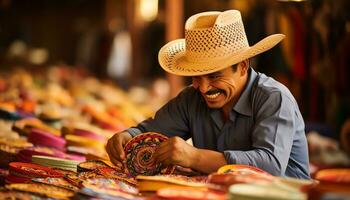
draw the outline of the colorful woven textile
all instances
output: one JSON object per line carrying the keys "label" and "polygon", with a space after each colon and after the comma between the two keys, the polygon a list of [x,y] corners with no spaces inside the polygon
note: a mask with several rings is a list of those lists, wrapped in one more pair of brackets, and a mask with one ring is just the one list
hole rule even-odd
{"label": "colorful woven textile", "polygon": [[164,174],[168,174],[172,172],[174,167],[169,167],[163,168],[161,164],[156,162],[152,160],[153,154],[156,150],[158,145],[167,140],[167,137],[157,133],[149,132],[135,137],[131,140],[125,145],[124,149],[126,156],[126,164],[129,171],[130,175],[134,176],[141,175],[153,175],[161,173]]}

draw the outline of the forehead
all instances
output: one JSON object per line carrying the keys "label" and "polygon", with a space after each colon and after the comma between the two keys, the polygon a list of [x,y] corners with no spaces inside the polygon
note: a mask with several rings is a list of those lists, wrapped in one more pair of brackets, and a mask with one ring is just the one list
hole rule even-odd
{"label": "forehead", "polygon": [[191,76],[194,77],[204,77],[217,75],[221,75],[225,74],[232,73],[232,71],[231,67],[228,67],[222,70],[218,71],[208,74],[197,76]]}

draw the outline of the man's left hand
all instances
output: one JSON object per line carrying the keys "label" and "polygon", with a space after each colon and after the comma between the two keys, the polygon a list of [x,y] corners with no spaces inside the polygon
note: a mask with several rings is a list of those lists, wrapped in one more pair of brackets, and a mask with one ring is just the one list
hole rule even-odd
{"label": "man's left hand", "polygon": [[181,138],[176,136],[176,137],[169,138],[169,139],[161,144],[157,149],[153,156],[154,156],[155,161],[161,163],[165,165],[179,165],[185,167],[193,167],[193,165],[196,161],[197,156],[196,155],[198,149],[192,146],[185,141]]}

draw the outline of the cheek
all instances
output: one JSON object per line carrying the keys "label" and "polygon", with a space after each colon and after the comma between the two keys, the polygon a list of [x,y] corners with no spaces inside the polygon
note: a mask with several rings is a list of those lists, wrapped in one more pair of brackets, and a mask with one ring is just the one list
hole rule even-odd
{"label": "cheek", "polygon": [[215,84],[217,88],[221,89],[227,92],[230,91],[236,90],[236,82],[234,80],[228,79],[221,79],[221,80],[216,82],[216,84]]}

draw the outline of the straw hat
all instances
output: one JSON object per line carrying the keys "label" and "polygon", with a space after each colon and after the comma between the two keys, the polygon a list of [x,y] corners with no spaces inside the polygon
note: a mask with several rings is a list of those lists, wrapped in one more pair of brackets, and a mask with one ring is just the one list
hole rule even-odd
{"label": "straw hat", "polygon": [[280,42],[285,36],[282,34],[275,34],[267,37],[252,46],[249,45],[245,32],[240,12],[237,10],[230,10],[223,12],[212,11],[210,12],[205,12],[194,15],[187,20],[185,26],[185,38],[172,41],[168,43],[160,49],[158,57],[161,67],[166,71],[173,74],[184,76],[197,76],[212,73],[238,63],[270,49]]}

